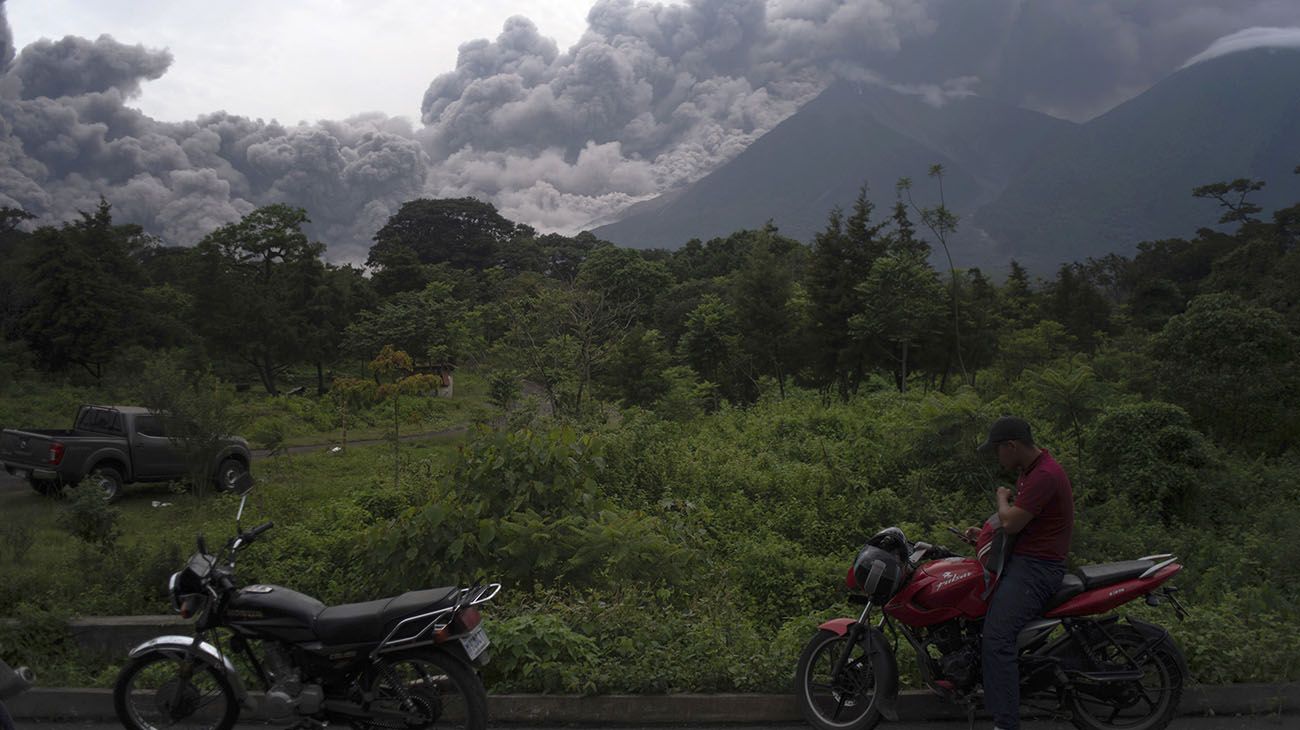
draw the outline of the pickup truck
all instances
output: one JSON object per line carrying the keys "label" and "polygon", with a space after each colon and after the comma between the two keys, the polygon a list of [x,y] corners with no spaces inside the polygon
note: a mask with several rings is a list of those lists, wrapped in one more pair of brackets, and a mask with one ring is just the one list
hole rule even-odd
{"label": "pickup truck", "polygon": [[[75,485],[88,477],[103,489],[107,500],[112,501],[121,496],[124,484],[131,482],[163,482],[188,478],[190,471],[180,448],[165,432],[162,417],[143,407],[84,405],[79,408],[72,430],[0,430],[0,464],[8,473],[27,479],[33,488],[42,494],[57,495],[64,485]],[[212,464],[214,482],[219,489],[233,490],[240,475],[248,471],[251,457],[246,440],[238,437],[226,438]]]}

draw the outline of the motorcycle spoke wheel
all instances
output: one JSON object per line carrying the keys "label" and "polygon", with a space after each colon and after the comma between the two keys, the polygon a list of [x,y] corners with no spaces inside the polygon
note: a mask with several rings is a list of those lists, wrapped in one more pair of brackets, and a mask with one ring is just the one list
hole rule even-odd
{"label": "motorcycle spoke wheel", "polygon": [[[829,729],[859,730],[873,726],[880,718],[875,706],[875,675],[870,656],[866,654],[861,644],[849,644],[846,638],[828,633],[807,646],[800,663],[798,680],[803,693],[802,702],[805,714],[814,726]],[[845,651],[850,653],[837,677],[832,675],[834,668],[841,655]]]}
{"label": "motorcycle spoke wheel", "polygon": [[360,730],[414,730],[433,727],[481,730],[485,725],[485,699],[481,683],[471,670],[442,655],[411,653],[387,659],[388,671],[376,673],[370,688],[372,698],[369,707],[374,719],[352,724]]}
{"label": "motorcycle spoke wheel", "polygon": [[1073,689],[1073,712],[1075,725],[1090,730],[1159,730],[1170,722],[1181,694],[1183,677],[1177,660],[1165,645],[1158,646],[1139,656],[1147,638],[1133,630],[1114,631],[1115,643],[1099,642],[1092,648],[1105,668],[1112,671],[1134,670],[1133,660],[1137,660],[1137,670],[1143,674],[1140,679],[1132,682],[1100,683],[1076,682]]}
{"label": "motorcycle spoke wheel", "polygon": [[144,657],[123,669],[115,689],[115,697],[119,718],[125,727],[137,730],[225,730],[235,723],[239,708],[232,689],[222,674],[207,664],[194,662],[179,656],[157,654]]}

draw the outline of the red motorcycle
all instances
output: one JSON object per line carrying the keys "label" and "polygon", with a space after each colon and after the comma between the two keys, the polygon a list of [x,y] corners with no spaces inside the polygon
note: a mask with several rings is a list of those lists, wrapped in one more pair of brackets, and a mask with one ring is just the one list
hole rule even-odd
{"label": "red motorcycle", "polygon": [[[909,542],[902,531],[892,526],[870,538],[845,577],[853,602],[863,605],[860,617],[835,619],[822,624],[801,653],[795,681],[805,719],[818,730],[867,730],[883,719],[897,720],[898,667],[895,652],[901,635],[917,656],[921,681],[935,693],[966,708],[971,717],[982,704],[980,656],[982,624],[997,577],[980,559],[960,556],[940,546]],[[1154,555],[1136,560],[1086,566],[1066,575],[1041,619],[1031,622],[1018,637],[1022,705],[1069,717],[1075,726],[1089,730],[1160,730],[1169,724],[1177,708],[1188,673],[1183,653],[1165,629],[1133,618],[1102,615],[1141,596],[1150,606],[1171,603],[1180,621],[1186,614],[1168,581],[1183,568],[1172,555]],[[987,529],[979,547],[981,556],[986,555]],[[872,610],[882,607],[880,620],[873,625]]]}

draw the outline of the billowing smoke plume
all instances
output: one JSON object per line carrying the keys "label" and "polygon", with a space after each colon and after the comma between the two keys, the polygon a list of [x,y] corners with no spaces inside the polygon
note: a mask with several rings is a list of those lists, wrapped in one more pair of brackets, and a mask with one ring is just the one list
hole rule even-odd
{"label": "billowing smoke plume", "polygon": [[992,0],[699,0],[669,6],[637,0],[599,0],[588,14],[588,32],[571,48],[563,51],[524,17],[510,18],[498,38],[464,43],[455,70],[435,77],[423,98],[419,125],[377,114],[289,127],[219,112],[182,123],[163,123],[146,117],[127,103],[145,81],[158,78],[171,63],[170,54],[101,38],[40,41],[16,54],[0,0],[0,205],[17,205],[53,223],[108,198],[120,219],[138,222],[170,243],[188,244],[258,206],[278,201],[306,208],[333,259],[362,260],[372,235],[403,202],[418,196],[477,196],[494,202],[506,216],[544,229],[571,232],[614,215],[628,205],[693,180],[732,157],[823,89],[837,75],[877,81],[936,103],[975,92],[1080,120],[1142,90],[1223,36],[1255,26],[1300,25],[1300,5],[1290,0]]}
{"label": "billowing smoke plume", "polygon": [[13,60],[15,51],[13,42],[12,31],[8,24],[7,17],[4,11],[4,0],[0,0],[0,74],[4,74],[8,69]]}

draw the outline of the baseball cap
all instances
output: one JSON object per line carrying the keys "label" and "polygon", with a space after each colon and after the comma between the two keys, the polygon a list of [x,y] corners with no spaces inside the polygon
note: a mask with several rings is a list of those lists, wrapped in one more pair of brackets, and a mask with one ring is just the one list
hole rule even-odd
{"label": "baseball cap", "polygon": [[1028,445],[1034,445],[1030,427],[1027,421],[1017,417],[1007,416],[997,419],[990,428],[987,439],[976,450],[981,453],[986,453],[995,449],[1000,442],[1016,440]]}

